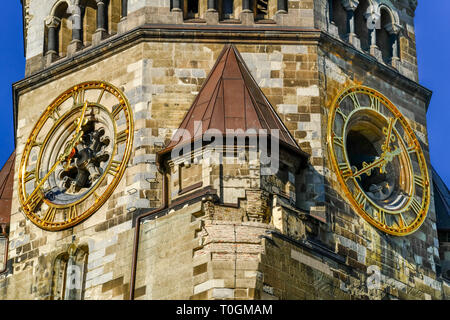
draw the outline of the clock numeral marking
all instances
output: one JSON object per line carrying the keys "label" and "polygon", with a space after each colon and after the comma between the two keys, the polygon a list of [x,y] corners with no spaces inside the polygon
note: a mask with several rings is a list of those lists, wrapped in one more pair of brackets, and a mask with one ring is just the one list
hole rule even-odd
{"label": "clock numeral marking", "polygon": [[105,92],[105,88],[104,90],[103,88],[97,100],[97,104],[100,104],[101,101]]}
{"label": "clock numeral marking", "polygon": [[379,222],[380,222],[384,225],[386,225],[386,213],[382,210],[378,210],[377,216],[378,214]]}
{"label": "clock numeral marking", "polygon": [[108,168],[108,173],[114,176],[116,175],[119,170],[121,162],[113,160],[110,165],[109,170]]}
{"label": "clock numeral marking", "polygon": [[365,196],[364,196],[363,192],[359,192],[357,196],[356,195],[355,199],[359,205],[360,207],[364,209],[366,204],[366,200],[367,201]]}
{"label": "clock numeral marking", "polygon": [[34,211],[42,202],[44,198],[44,196],[42,193],[38,192],[37,192],[33,194],[26,200],[26,203],[28,207],[31,211]]}
{"label": "clock numeral marking", "polygon": [[61,116],[59,112],[59,107],[60,106],[56,107],[52,110],[50,112],[49,116],[53,121],[57,122],[60,118]]}
{"label": "clock numeral marking", "polygon": [[339,163],[338,165],[339,169],[341,172],[341,174],[345,181],[349,179],[353,174],[352,170],[348,167],[347,163],[343,162],[345,163]]}
{"label": "clock numeral marking", "polygon": [[128,134],[128,130],[124,130],[118,133],[117,134],[116,139],[116,143],[121,143],[126,142]]}
{"label": "clock numeral marking", "polygon": [[73,95],[73,107],[75,107],[79,105],[79,104],[83,104],[85,97],[85,91],[84,89],[80,89],[76,91],[75,91]]}
{"label": "clock numeral marking", "polygon": [[403,228],[407,226],[407,224],[401,212],[399,215],[398,224],[400,228]]}
{"label": "clock numeral marking", "polygon": [[348,95],[351,99],[353,103],[355,109],[359,109],[361,107],[360,104],[360,103],[356,94],[356,93],[353,92]]}
{"label": "clock numeral marking", "polygon": [[35,179],[35,172],[33,171],[29,171],[31,172],[26,172],[24,176],[24,179],[25,183],[29,183],[28,182]]}
{"label": "clock numeral marking", "polygon": [[74,205],[70,207],[69,212],[69,220],[71,221],[73,220],[78,216],[77,209],[76,205]]}
{"label": "clock numeral marking", "polygon": [[43,219],[45,223],[53,223],[57,210],[56,208],[50,207],[46,212]]}
{"label": "clock numeral marking", "polygon": [[336,112],[340,115],[341,115],[345,123],[346,122],[348,118],[339,108],[335,110],[337,111]]}
{"label": "clock numeral marking", "polygon": [[380,105],[381,107],[380,100],[378,98],[371,96],[370,97],[370,101],[371,103],[370,108],[371,108],[376,111],[379,112],[380,112]]}
{"label": "clock numeral marking", "polygon": [[340,137],[335,136],[333,140],[333,142],[342,148],[344,148],[344,144],[343,139],[344,138]]}
{"label": "clock numeral marking", "polygon": [[114,106],[113,106],[112,110],[112,114],[113,118],[116,118],[123,109],[123,105],[122,104],[118,104]]}
{"label": "clock numeral marking", "polygon": [[33,142],[31,146],[31,148],[37,147],[41,147],[43,144],[42,142],[34,141]]}
{"label": "clock numeral marking", "polygon": [[414,178],[414,183],[418,186],[422,188],[424,188],[425,185],[424,180],[422,176],[415,175]]}
{"label": "clock numeral marking", "polygon": [[411,146],[410,145],[407,149],[407,151],[410,155],[411,154],[415,152],[416,152],[417,149],[415,145]]}
{"label": "clock numeral marking", "polygon": [[422,206],[421,205],[416,199],[417,198],[413,198],[411,202],[411,206],[410,207],[413,212],[417,215],[419,215]]}
{"label": "clock numeral marking", "polygon": [[94,191],[93,194],[95,198],[96,203],[100,197],[97,192]]}

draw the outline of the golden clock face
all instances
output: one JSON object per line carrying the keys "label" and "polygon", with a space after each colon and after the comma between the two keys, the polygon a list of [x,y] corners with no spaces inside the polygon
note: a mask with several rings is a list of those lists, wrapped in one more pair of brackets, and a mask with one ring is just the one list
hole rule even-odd
{"label": "golden clock face", "polygon": [[24,149],[19,170],[19,196],[23,211],[32,222],[43,229],[53,231],[60,230],[74,226],[87,218],[100,208],[112,193],[122,177],[131,153],[133,137],[133,125],[132,112],[128,101],[122,92],[109,83],[98,81],[92,81],[79,84],[65,91],[48,106],[35,125],[28,139]]}
{"label": "golden clock face", "polygon": [[331,161],[345,196],[357,212],[372,225],[389,234],[400,236],[411,234],[419,228],[426,218],[430,200],[430,186],[427,165],[419,143],[413,131],[406,120],[394,105],[388,99],[378,92],[368,87],[358,86],[348,88],[341,92],[332,104],[329,116],[327,137]]}

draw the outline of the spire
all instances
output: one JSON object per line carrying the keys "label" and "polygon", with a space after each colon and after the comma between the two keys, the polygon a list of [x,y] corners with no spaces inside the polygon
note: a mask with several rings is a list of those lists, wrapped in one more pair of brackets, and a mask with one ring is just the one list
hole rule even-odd
{"label": "spire", "polygon": [[[188,140],[181,130],[176,133],[166,148],[158,154],[163,155],[177,146],[197,140],[203,136],[208,129],[217,129],[225,135],[228,129],[245,131],[249,129],[260,130],[267,130],[268,135],[273,128],[279,130],[279,139],[281,144],[306,158],[309,156],[301,150],[251,75],[242,58],[234,45],[226,45],[222,51],[217,61],[181,124],[179,128],[188,131],[192,139]],[[203,125],[194,127],[195,122]]]}

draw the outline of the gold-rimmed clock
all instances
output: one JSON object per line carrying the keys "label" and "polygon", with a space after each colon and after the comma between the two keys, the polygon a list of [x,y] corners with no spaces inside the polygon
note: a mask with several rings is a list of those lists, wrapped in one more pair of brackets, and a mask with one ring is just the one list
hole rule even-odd
{"label": "gold-rimmed clock", "polygon": [[426,219],[430,201],[430,185],[427,165],[419,141],[405,118],[391,101],[375,90],[364,86],[352,86],[341,91],[332,103],[328,117],[327,140],[332,165],[346,198],[357,212],[372,225],[389,234],[400,236],[408,235],[416,231]]}
{"label": "gold-rimmed clock", "polygon": [[55,231],[71,227],[85,220],[101,207],[110,196],[122,178],[130,156],[133,142],[133,120],[131,106],[122,91],[108,83],[101,81],[92,81],[79,84],[67,90],[55,99],[45,110],[33,128],[24,148],[19,170],[19,197],[23,212],[34,224],[46,230]]}

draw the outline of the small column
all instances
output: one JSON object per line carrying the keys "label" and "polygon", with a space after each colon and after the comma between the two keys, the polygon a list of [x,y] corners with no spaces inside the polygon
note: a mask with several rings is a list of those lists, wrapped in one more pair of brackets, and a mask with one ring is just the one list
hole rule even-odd
{"label": "small column", "polygon": [[128,0],[121,0],[121,19],[125,19],[127,17],[128,11]]}
{"label": "small column", "polygon": [[355,24],[354,13],[359,3],[359,0],[341,0],[342,4],[345,9],[347,13],[347,31],[346,40],[354,46],[358,48],[360,47],[360,43],[355,32]]}
{"label": "small column", "polygon": [[287,0],[277,0],[277,14],[281,13],[282,14],[286,14],[287,12]]}
{"label": "small column", "polygon": [[107,21],[106,12],[106,6],[104,0],[96,0],[97,4],[97,27],[96,32],[101,31],[107,31],[106,28],[106,19]]}
{"label": "small column", "polygon": [[205,19],[207,24],[218,24],[219,20],[219,14],[217,10],[216,1],[217,0],[207,0],[207,10],[205,14]]}
{"label": "small column", "polygon": [[400,61],[399,52],[399,34],[401,30],[401,25],[395,23],[391,23],[383,27],[388,31],[389,35],[390,33],[390,37],[392,48],[392,56],[391,63],[394,68],[398,68],[399,66]]}
{"label": "small column", "polygon": [[372,24],[373,28],[369,29],[370,41],[370,48],[369,50],[371,55],[375,57],[377,60],[382,61],[382,55],[380,50],[377,45],[377,28],[379,28],[379,26],[378,22],[381,16],[377,13],[370,13],[366,15],[366,19],[369,21],[376,22]]}
{"label": "small column", "polygon": [[182,5],[181,7],[182,0],[172,0],[172,11],[182,11]]}
{"label": "small column", "polygon": [[[242,0],[242,11],[240,15],[240,18],[243,25],[252,25],[254,22],[254,15],[251,6],[252,3],[251,0]],[[257,0],[253,0],[255,1]]]}
{"label": "small column", "polygon": [[217,11],[216,5],[216,1],[214,0],[207,0],[207,10],[210,11]]}
{"label": "small column", "polygon": [[71,8],[71,18],[70,18],[72,22],[72,40],[69,45],[67,50],[68,56],[71,56],[76,52],[82,49],[83,45],[82,40],[82,28],[81,13],[81,9],[79,6],[73,5]]}
{"label": "small column", "polygon": [[47,50],[46,55],[47,65],[59,58],[58,51],[58,28],[60,25],[61,21],[58,17],[51,16],[46,19],[46,25],[48,29],[48,37]]}
{"label": "small column", "polygon": [[96,0],[97,6],[97,28],[94,34],[93,33],[92,41],[93,45],[97,45],[98,44],[104,39],[108,37],[107,29],[107,22],[106,9],[105,0]]}

